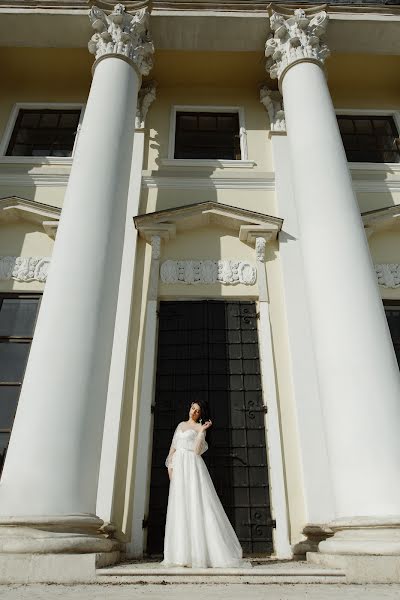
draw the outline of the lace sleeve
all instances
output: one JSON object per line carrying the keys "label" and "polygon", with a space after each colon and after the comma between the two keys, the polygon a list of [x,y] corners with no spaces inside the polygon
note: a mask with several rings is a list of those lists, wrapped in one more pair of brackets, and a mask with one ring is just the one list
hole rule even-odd
{"label": "lace sleeve", "polygon": [[193,450],[196,454],[200,455],[207,451],[208,447],[208,445],[205,439],[206,433],[203,431],[201,431],[197,434],[194,445]]}
{"label": "lace sleeve", "polygon": [[180,424],[176,427],[173,437],[168,455],[165,462],[165,466],[168,468],[172,468],[173,466],[173,462],[174,454],[176,450],[176,442],[178,429]]}

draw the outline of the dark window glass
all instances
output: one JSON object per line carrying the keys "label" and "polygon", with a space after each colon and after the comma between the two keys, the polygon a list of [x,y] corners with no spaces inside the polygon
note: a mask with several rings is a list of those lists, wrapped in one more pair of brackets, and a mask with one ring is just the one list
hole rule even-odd
{"label": "dark window glass", "polygon": [[73,110],[56,110],[50,109],[42,110],[20,109],[16,121],[6,154],[12,156],[52,156],[67,157],[71,156],[81,111],[79,109]]}
{"label": "dark window glass", "polygon": [[386,315],[397,359],[400,368],[400,301],[396,301],[392,302],[386,300],[384,303]]}
{"label": "dark window glass", "polygon": [[0,471],[2,469],[14,419],[29,353],[40,302],[40,295],[8,294],[0,294]]}
{"label": "dark window glass", "polygon": [[387,116],[356,116],[338,115],[337,118],[340,131],[348,162],[371,162],[378,163],[387,162],[400,163],[400,143],[399,136],[394,119]]}
{"label": "dark window glass", "polygon": [[241,160],[239,126],[238,113],[218,113],[214,112],[208,113],[176,112],[175,158],[184,159],[224,159]]}

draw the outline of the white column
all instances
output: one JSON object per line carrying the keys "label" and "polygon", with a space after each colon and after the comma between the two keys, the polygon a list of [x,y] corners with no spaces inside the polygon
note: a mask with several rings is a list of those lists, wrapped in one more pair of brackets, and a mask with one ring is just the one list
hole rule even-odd
{"label": "white column", "polygon": [[156,96],[156,83],[152,81],[143,85],[139,93],[136,120],[136,128],[134,138],[128,198],[125,222],[124,242],[112,352],[103,435],[98,488],[96,514],[107,523],[112,521],[113,502],[115,490],[114,486],[116,470],[120,424],[127,371],[128,345],[131,323],[137,243],[137,230],[132,219],[138,214],[141,189],[145,134],[145,121],[148,109]]}
{"label": "white column", "polygon": [[320,402],[316,367],[307,302],[304,285],[304,271],[298,221],[293,189],[292,174],[282,97],[279,91],[273,91],[264,86],[260,90],[260,100],[268,111],[270,124],[270,136],[273,154],[275,178],[275,195],[278,215],[283,219],[283,226],[279,236],[280,243],[279,250],[287,325],[293,397],[297,421],[298,436],[300,449],[299,460],[303,485],[305,515],[304,532],[310,538],[294,546],[295,554],[302,554],[307,550],[316,549],[316,543],[324,536],[325,524],[334,518],[334,501],[325,436],[322,409]]}
{"label": "white column", "polygon": [[[127,14],[121,4],[108,16],[94,6],[89,13],[95,31],[88,48],[96,55],[93,80],[68,185],[50,269],[27,368],[0,488],[0,550],[51,552],[71,551],[86,552],[109,548],[110,541],[75,533],[95,533],[102,521],[95,516],[100,454],[122,253],[137,98],[141,75],[150,71],[153,48],[147,33],[148,14],[144,8],[133,16]],[[16,549],[7,527],[10,522],[25,528],[26,535]],[[44,521],[47,525],[47,543],[39,531]]]}
{"label": "white column", "polygon": [[[309,309],[332,482],[335,496],[335,520],[331,526],[340,534],[320,544],[320,550],[328,552],[385,553],[388,546],[392,554],[400,553],[400,543],[395,530],[400,523],[400,437],[398,433],[400,418],[400,377],[380,297],[335,115],[322,66],[329,49],[320,41],[327,26],[327,15],[323,11],[310,19],[300,8],[289,18],[273,13],[270,26],[275,33],[266,43],[266,53],[271,76],[278,77],[283,96],[304,265],[305,285]],[[366,530],[370,543],[365,543]]]}

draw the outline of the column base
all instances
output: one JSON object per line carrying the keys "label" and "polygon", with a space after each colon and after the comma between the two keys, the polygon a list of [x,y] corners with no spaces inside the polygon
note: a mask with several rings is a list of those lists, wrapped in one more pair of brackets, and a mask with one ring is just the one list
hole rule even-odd
{"label": "column base", "polygon": [[22,584],[35,583],[63,583],[67,584],[84,583],[92,583],[97,582],[96,569],[120,562],[120,551],[111,552],[76,554],[38,554],[34,553],[0,554],[0,584],[13,584],[18,583]]}
{"label": "column base", "polygon": [[344,570],[346,574],[346,583],[355,583],[359,584],[374,583],[400,583],[400,556],[383,556],[361,555],[354,555],[322,554],[318,552],[308,552],[306,556],[308,562],[318,565],[333,568],[338,568]]}
{"label": "column base", "polygon": [[120,550],[120,542],[107,537],[107,533],[100,531],[104,522],[95,515],[85,514],[78,514],[74,515],[53,516],[11,517],[0,517],[0,554],[58,554],[108,553]]}
{"label": "column base", "polygon": [[328,524],[329,528],[333,531],[334,536],[319,543],[318,549],[319,553],[326,554],[351,555],[374,555],[383,556],[387,555],[400,556],[400,516],[377,517],[363,517],[345,518],[337,519]]}

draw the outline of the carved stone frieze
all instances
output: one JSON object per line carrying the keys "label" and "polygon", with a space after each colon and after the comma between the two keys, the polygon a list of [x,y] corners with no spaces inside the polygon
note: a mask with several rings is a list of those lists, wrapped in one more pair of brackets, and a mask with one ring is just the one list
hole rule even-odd
{"label": "carved stone frieze", "polygon": [[294,14],[288,17],[272,11],[270,22],[272,32],[267,40],[265,47],[265,56],[267,57],[266,68],[272,79],[280,78],[291,64],[305,60],[323,63],[330,53],[326,44],[322,41],[328,25],[328,14],[323,10],[313,16],[308,16],[304,9],[295,9]]}
{"label": "carved stone frieze", "polygon": [[271,131],[276,132],[286,132],[285,114],[284,113],[282,96],[279,91],[270,90],[267,86],[262,86],[260,89],[260,101],[266,109],[269,115]]}
{"label": "carved stone frieze", "polygon": [[112,13],[108,14],[94,5],[89,12],[89,17],[93,28],[96,32],[92,37],[88,44],[89,51],[98,59],[106,55],[120,55],[124,56],[132,61],[141,75],[148,75],[153,65],[153,59],[154,47],[148,30],[149,16],[147,8],[142,8],[132,15],[128,13],[122,4],[117,4]]}
{"label": "carved stone frieze", "polygon": [[144,84],[139,91],[137,105],[136,118],[135,125],[136,129],[143,129],[145,126],[145,122],[148,110],[153,101],[156,99],[156,92],[157,84],[155,81],[151,81]]}
{"label": "carved stone frieze", "polygon": [[50,258],[46,257],[18,257],[7,256],[3,257],[0,257],[0,280],[8,280],[13,279],[17,281],[25,282],[38,281],[42,283],[46,281],[50,262]]}
{"label": "carved stone frieze", "polygon": [[180,261],[172,260],[168,260],[162,263],[160,271],[160,275],[162,283],[171,284],[181,283],[188,284],[211,284],[220,283],[226,285],[234,285],[240,283],[246,285],[254,285],[256,281],[256,268],[247,261],[225,260],[184,260]]}
{"label": "carved stone frieze", "polygon": [[400,264],[376,264],[375,268],[378,280],[378,284],[384,287],[391,288],[396,288],[400,287]]}

